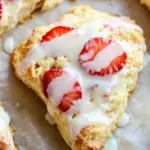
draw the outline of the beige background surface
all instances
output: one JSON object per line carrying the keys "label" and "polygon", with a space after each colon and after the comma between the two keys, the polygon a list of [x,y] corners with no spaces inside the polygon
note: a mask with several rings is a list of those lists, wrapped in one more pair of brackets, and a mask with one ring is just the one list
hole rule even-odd
{"label": "beige background surface", "polygon": [[[4,54],[0,51],[0,99],[2,99],[4,104],[12,119],[12,123],[17,129],[15,137],[17,143],[18,143],[21,150],[69,150],[65,143],[61,137],[56,127],[50,126],[45,120],[46,108],[40,99],[29,89],[22,83],[16,79],[11,68],[8,64],[9,60],[9,56]],[[37,26],[45,25],[52,22],[64,14],[67,10],[73,6],[80,4],[89,4],[95,8],[100,10],[109,12],[114,14],[125,15],[135,19],[137,23],[144,29],[145,36],[147,41],[149,52],[150,50],[150,13],[146,10],[144,6],[140,5],[139,0],[81,0],[77,3],[70,2],[66,0],[63,4],[52,10],[42,14],[38,17],[22,25],[10,32],[4,35],[3,38],[5,39],[8,37],[13,36],[14,41],[15,45],[16,45],[25,39],[30,35],[33,28]],[[118,150],[150,150],[150,84],[150,63],[148,63],[149,57],[146,53],[146,60],[147,64],[144,70],[140,75],[140,79],[137,91],[130,101],[128,108],[128,114],[130,115],[131,119],[129,126],[123,129],[118,129],[115,135],[119,146]],[[2,45],[2,41],[0,44],[0,49],[3,50]]]}

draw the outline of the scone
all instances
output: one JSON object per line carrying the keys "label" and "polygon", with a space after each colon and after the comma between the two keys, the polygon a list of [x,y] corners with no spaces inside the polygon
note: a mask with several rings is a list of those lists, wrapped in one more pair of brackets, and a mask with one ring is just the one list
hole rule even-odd
{"label": "scone", "polygon": [[150,0],[141,0],[142,5],[143,3],[150,11]]}
{"label": "scone", "polygon": [[14,143],[13,136],[13,132],[14,132],[12,127],[10,125],[10,118],[6,112],[5,111],[1,103],[0,104],[0,150],[16,150],[18,149]]}
{"label": "scone", "polygon": [[14,28],[19,22],[22,23],[26,20],[31,17],[31,14],[33,11],[38,9],[44,11],[42,10],[47,10],[57,5],[58,4],[59,4],[64,0],[0,0],[0,36],[2,33]]}
{"label": "scone", "polygon": [[37,93],[46,105],[49,113],[54,119],[61,134],[68,145],[74,150],[102,150],[106,142],[116,129],[123,114],[126,109],[128,100],[132,94],[136,87],[139,72],[143,67],[143,58],[146,47],[142,29],[131,20],[125,17],[114,16],[107,13],[97,11],[88,6],[77,6],[69,11],[69,13],[65,15],[56,22],[48,26],[35,28],[31,37],[19,45],[12,53],[12,63],[16,76]]}

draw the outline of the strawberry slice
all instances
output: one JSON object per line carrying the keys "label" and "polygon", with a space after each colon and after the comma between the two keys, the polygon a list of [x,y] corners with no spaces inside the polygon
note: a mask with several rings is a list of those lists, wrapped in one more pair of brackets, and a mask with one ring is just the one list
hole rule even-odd
{"label": "strawberry slice", "polygon": [[42,38],[41,42],[46,42],[58,37],[62,36],[62,35],[67,33],[73,30],[73,28],[65,26],[57,26],[53,28],[45,34]]}
{"label": "strawberry slice", "polygon": [[2,0],[0,0],[0,21],[2,19],[3,7]]}
{"label": "strawberry slice", "polygon": [[43,87],[43,91],[46,98],[48,98],[48,96],[47,89],[49,84],[53,79],[62,75],[63,74],[63,70],[58,69],[60,70],[56,69],[50,69],[50,70],[46,72],[43,76],[43,81],[42,79]]}
{"label": "strawberry slice", "polygon": [[[79,56],[79,62],[83,69],[92,75],[100,76],[104,76],[117,73],[118,72],[123,68],[126,63],[127,59],[127,55],[126,52],[124,52],[122,47],[117,43],[113,42],[112,40],[104,39],[100,37],[97,37],[90,40],[86,43]],[[109,55],[114,55],[113,53],[119,53],[119,55],[114,58],[107,66],[104,65],[106,64],[110,56]],[[98,60],[98,56],[101,52],[102,56],[100,57],[101,59],[102,60]],[[107,55],[105,54],[103,50],[105,50],[107,49]],[[113,44],[116,46],[113,46],[109,44]],[[92,67],[94,66],[96,66],[96,68]],[[106,56],[107,56],[108,54],[108,59]],[[94,65],[91,63],[95,63]],[[115,48],[115,49],[112,48],[116,47]],[[102,50],[103,52],[103,54],[102,54]],[[109,45],[110,47],[108,48]],[[114,52],[112,53],[113,50]],[[117,51],[116,49],[117,47]],[[118,49],[119,47],[119,51]],[[96,58],[96,62],[95,60]],[[104,62],[105,60],[106,62]],[[92,66],[90,65],[92,64]],[[97,69],[98,68],[100,69]]]}
{"label": "strawberry slice", "polygon": [[63,99],[62,97],[61,102],[58,107],[62,112],[65,112],[70,109],[71,106],[74,105],[74,102],[77,101],[82,98],[82,93],[80,85],[78,82],[75,82],[73,86],[73,89],[69,92],[63,95]]}
{"label": "strawberry slice", "polygon": [[[82,98],[82,92],[79,82],[75,80],[74,82],[73,80],[73,83],[72,88],[68,91],[64,93],[63,94],[60,99],[60,103],[58,104],[58,108],[63,112],[69,111],[68,110],[72,107],[70,106],[74,105],[74,102],[77,101]],[[67,74],[68,78],[70,76],[72,78],[71,74],[68,74],[70,73],[60,69],[50,69],[50,70],[46,72],[43,76],[43,81],[42,79],[43,87],[43,91],[46,98],[48,98],[48,96],[47,89],[50,84],[51,86],[52,81],[57,78],[63,76],[65,74]],[[63,85],[64,85],[64,86],[60,86],[58,87],[59,89],[59,91],[64,91],[61,89],[60,88],[65,88],[65,83],[68,81],[63,80],[63,83],[59,83]],[[53,96],[53,93],[50,94],[52,95],[48,95],[51,97]],[[53,99],[54,101],[56,100],[54,99]]]}

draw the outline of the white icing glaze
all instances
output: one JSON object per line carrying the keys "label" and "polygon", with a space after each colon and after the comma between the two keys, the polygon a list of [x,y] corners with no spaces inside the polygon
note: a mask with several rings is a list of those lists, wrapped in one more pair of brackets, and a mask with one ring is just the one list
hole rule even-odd
{"label": "white icing glaze", "polygon": [[2,129],[3,131],[5,127],[6,129],[9,124],[10,120],[10,119],[7,113],[5,113],[3,108],[1,106],[0,109],[0,132]]}
{"label": "white icing glaze", "polygon": [[113,136],[106,142],[104,150],[118,150],[118,147],[116,138]]}
{"label": "white icing glaze", "polygon": [[[99,106],[89,101],[89,99],[87,96],[86,98],[84,97],[85,98],[81,100],[76,102],[74,106],[72,106],[70,110],[66,113],[68,113],[68,118],[69,130],[71,135],[70,135],[73,140],[74,140],[76,136],[81,130],[83,128],[89,125],[98,124],[104,124],[109,126],[110,124],[110,122],[104,113],[100,108]],[[72,117],[75,112],[79,112],[81,113],[77,116],[79,117],[72,118]],[[86,99],[87,97],[88,99]]]}
{"label": "white icing glaze", "polygon": [[126,113],[124,113],[120,121],[119,126],[120,127],[125,127],[129,124],[130,118],[128,114]]}
{"label": "white icing glaze", "polygon": [[5,39],[3,47],[5,52],[9,54],[11,54],[14,49],[14,41],[13,37],[9,37]]}
{"label": "white icing glaze", "polygon": [[[82,113],[77,117],[74,119],[71,118],[73,117],[69,117],[68,120],[69,126],[69,130],[71,135],[70,135],[73,139],[73,141],[76,136],[81,130],[83,128],[89,125],[93,125],[100,124],[109,125],[110,123],[108,119],[105,115],[100,109],[93,106],[93,110],[89,112],[83,113]],[[87,104],[84,104],[84,106],[85,108]],[[90,107],[91,109],[91,106]]]}

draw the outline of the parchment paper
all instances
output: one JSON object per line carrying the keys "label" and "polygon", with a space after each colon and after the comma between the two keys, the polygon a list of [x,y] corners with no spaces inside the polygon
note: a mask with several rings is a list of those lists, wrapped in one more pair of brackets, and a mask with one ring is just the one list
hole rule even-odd
{"label": "parchment paper", "polygon": [[[24,84],[17,80],[9,64],[9,55],[8,55],[0,51],[0,98],[3,102],[6,109],[9,113],[12,119],[12,123],[17,128],[15,136],[16,142],[21,150],[69,150],[55,126],[50,126],[46,120],[45,121],[46,108],[45,106],[32,90],[28,89]],[[32,33],[32,29],[36,26],[40,26],[45,25],[54,21],[64,14],[70,8],[76,5],[81,4],[89,4],[95,8],[100,10],[109,12],[114,14],[125,15],[130,17],[136,20],[137,24],[139,24],[144,30],[149,52],[150,52],[150,12],[144,8],[144,6],[140,5],[139,0],[81,0],[77,3],[69,2],[69,0],[65,0],[63,4],[52,10],[45,12],[41,14],[37,17],[20,26],[6,34],[3,35],[3,40],[0,44],[0,49],[3,50],[3,43],[7,37],[13,37],[15,46],[28,37]],[[116,137],[118,144],[118,150],[150,150],[150,68],[149,55],[147,52],[145,62],[145,66],[144,70],[140,73],[140,78],[137,90],[134,95],[129,102],[127,112],[131,119],[129,125],[125,128],[119,128],[114,135]]]}

